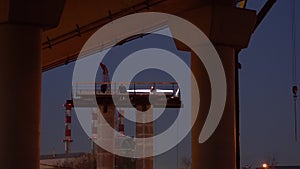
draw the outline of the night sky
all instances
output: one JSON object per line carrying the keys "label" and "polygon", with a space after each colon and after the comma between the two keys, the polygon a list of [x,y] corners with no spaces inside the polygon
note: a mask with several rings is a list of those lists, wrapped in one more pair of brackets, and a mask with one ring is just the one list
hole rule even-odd
{"label": "night sky", "polygon": [[[241,132],[242,160],[243,164],[255,165],[264,161],[267,162],[274,157],[279,164],[300,164],[300,138],[295,143],[294,134],[294,119],[293,100],[291,88],[293,84],[292,67],[292,38],[291,27],[292,23],[291,14],[291,0],[278,0],[277,2],[253,35],[248,48],[242,51],[240,55],[240,62],[242,66],[240,73],[240,92],[241,114]],[[296,27],[297,41],[296,45],[298,61],[297,62],[298,67],[297,71],[298,81],[298,86],[300,81],[300,58],[299,54],[300,27],[299,23],[300,17],[300,2],[296,0]],[[249,0],[249,9],[260,9],[264,2],[257,0],[258,1]],[[298,122],[300,118],[300,111],[298,111]],[[298,125],[298,132],[300,129],[300,125]],[[298,98],[298,104],[300,103]]]}
{"label": "night sky", "polygon": [[[293,99],[291,89],[293,84],[292,67],[292,50],[291,27],[292,23],[291,14],[291,0],[277,0],[277,2],[252,36],[249,46],[240,53],[239,58],[242,68],[240,71],[240,99],[241,121],[241,155],[242,165],[248,165],[257,166],[264,162],[269,162],[273,157],[280,165],[291,165],[296,164],[300,165],[300,107],[299,105],[298,118],[299,123],[298,132],[298,141],[296,142],[294,136],[294,120]],[[64,153],[64,145],[62,141],[64,137],[64,109],[63,105],[66,99],[70,99],[71,95],[71,85],[74,62],[43,73],[41,132],[41,154],[51,154],[54,147],[57,153]],[[72,144],[72,152],[86,152],[90,151],[90,143],[87,136],[81,128],[75,114],[74,113],[72,124],[72,136],[75,141]],[[300,32],[300,25],[298,24],[300,19],[300,2],[296,0],[296,27],[297,41],[296,48],[299,48]],[[266,0],[248,0],[247,8],[256,10],[260,10]],[[297,49],[298,81],[300,86],[300,61],[299,50]],[[297,102],[300,106],[300,97]]]}

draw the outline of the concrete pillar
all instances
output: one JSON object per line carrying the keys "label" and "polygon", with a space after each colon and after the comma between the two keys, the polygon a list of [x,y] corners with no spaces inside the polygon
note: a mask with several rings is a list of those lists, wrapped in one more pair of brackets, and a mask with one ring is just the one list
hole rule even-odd
{"label": "concrete pillar", "polygon": [[[149,106],[151,105],[144,106],[146,105],[138,105],[137,108],[137,110],[144,111],[146,111],[142,109],[146,109],[147,111],[147,113],[141,113],[137,112],[136,117],[137,121],[152,121],[148,123],[136,123],[136,137],[139,138],[144,138],[153,137],[154,132],[153,121],[153,107]],[[147,157],[149,158],[140,158],[136,160],[136,168],[139,169],[153,169],[153,159],[155,158],[151,157]],[[146,142],[138,143],[136,144],[136,148],[142,150],[140,153],[149,152],[153,152],[154,144],[153,140],[149,141],[151,142]]]}
{"label": "concrete pillar", "polygon": [[[115,119],[115,106],[112,104],[107,104],[105,105],[99,105],[100,112],[101,112],[103,116],[106,121],[101,121],[103,120],[99,119],[99,126],[98,139],[101,140],[105,141],[106,143],[112,147],[113,147],[115,142],[114,141],[115,137],[113,132],[108,132],[109,130],[105,128],[113,127],[114,129]],[[115,155],[110,152],[109,152],[98,146],[97,147],[97,169],[114,169],[115,167]]]}
{"label": "concrete pillar", "polygon": [[[213,134],[205,143],[199,144],[198,139],[209,110],[211,102],[211,92],[210,81],[204,65],[194,53],[192,53],[191,64],[192,72],[196,78],[200,93],[200,106],[198,116],[194,125],[192,128],[192,169],[213,169],[224,168],[237,169],[239,168],[239,164],[237,156],[236,121],[236,85],[236,78],[235,73],[236,67],[236,56],[235,51],[241,49],[246,48],[249,42],[256,20],[256,15],[255,11],[235,8],[232,4],[233,1],[222,1],[216,0],[212,4],[184,12],[180,16],[188,20],[194,24],[206,34],[215,47],[222,62],[225,72],[227,84],[227,95],[225,109],[219,125]],[[189,48],[175,41],[179,50],[191,51]],[[192,94],[192,102],[195,101]]]}
{"label": "concrete pillar", "polygon": [[40,138],[39,140],[40,131],[41,90],[41,34],[42,30],[52,29],[58,25],[64,4],[65,0],[30,0],[26,1],[4,0],[0,0],[1,7],[0,16],[0,139],[0,169],[39,169]]}
{"label": "concrete pillar", "polygon": [[201,94],[199,114],[195,123],[192,129],[192,169],[206,169],[227,168],[236,169],[236,131],[235,116],[236,112],[235,107],[235,51],[233,47],[215,46],[218,52],[224,67],[227,83],[227,99],[224,112],[221,120],[218,127],[211,137],[205,143],[199,144],[198,139],[200,132],[206,119],[207,114],[210,107],[211,96],[210,92],[211,92],[210,84],[207,73],[204,66],[196,56],[192,53],[192,70],[194,74],[197,79],[198,86]]}
{"label": "concrete pillar", "polygon": [[35,169],[39,168],[39,158],[40,148],[39,150],[40,141],[39,137],[40,133],[41,87],[41,59],[40,55],[41,49],[41,30],[39,27],[26,25],[12,24],[0,24],[0,109],[0,169]]}

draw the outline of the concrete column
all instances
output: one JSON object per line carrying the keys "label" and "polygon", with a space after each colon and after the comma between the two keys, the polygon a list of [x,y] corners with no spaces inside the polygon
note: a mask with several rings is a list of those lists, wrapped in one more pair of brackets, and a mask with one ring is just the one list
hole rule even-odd
{"label": "concrete column", "polygon": [[[136,117],[137,121],[152,121],[148,123],[136,123],[136,137],[139,138],[144,138],[153,137],[154,132],[153,121],[153,107],[150,107],[150,105],[148,105],[145,107],[145,105],[139,105],[138,107],[137,105],[137,110],[143,111],[143,107],[147,109],[147,113],[141,113],[137,112]],[[146,158],[140,158],[136,160],[136,168],[139,169],[153,169],[154,164],[153,166],[154,159],[153,157],[150,157]],[[136,144],[136,148],[142,150],[140,149],[144,150],[139,153],[142,153],[149,152],[153,153],[154,144],[152,139],[150,142],[139,142]]]}
{"label": "concrete column", "polygon": [[39,169],[40,138],[39,140],[40,132],[41,90],[41,59],[40,55],[41,49],[41,30],[39,27],[26,25],[14,24],[0,24],[0,169]]}
{"label": "concrete column", "polygon": [[[99,119],[99,124],[98,139],[107,142],[105,143],[113,147],[114,145],[114,138],[115,140],[114,133],[112,132],[108,132],[109,130],[105,128],[108,128],[113,127],[114,129],[115,119],[115,106],[112,104],[108,104],[104,105],[99,105],[99,108],[103,116],[106,121],[101,121],[103,120]],[[98,146],[97,147],[97,169],[114,169],[115,167],[115,155]]]}
{"label": "concrete column", "polygon": [[192,169],[212,169],[225,168],[236,169],[236,133],[235,116],[236,112],[235,107],[235,52],[233,47],[215,46],[218,52],[224,67],[226,76],[227,84],[227,98],[224,113],[219,125],[214,133],[205,143],[201,144],[198,143],[198,138],[201,130],[206,119],[207,114],[210,106],[211,96],[210,92],[211,92],[210,84],[207,73],[204,66],[196,56],[192,53],[192,70],[194,74],[197,79],[198,86],[201,94],[199,114],[195,124],[192,129]]}
{"label": "concrete column", "polygon": [[[235,86],[236,82],[235,69],[235,50],[246,48],[248,44],[256,22],[256,12],[251,10],[240,9],[233,7],[233,1],[229,0],[224,1],[216,0],[206,6],[199,7],[182,13],[180,16],[190,21],[205,33],[213,44],[218,52],[225,71],[227,84],[227,99],[223,116],[216,130],[210,138],[205,143],[201,144],[198,143],[199,135],[206,120],[207,114],[209,110],[211,101],[211,90],[209,78],[204,65],[193,52],[192,55],[191,63],[192,71],[196,77],[200,93],[200,107],[198,116],[192,130],[192,169],[210,169],[227,168],[234,169],[239,168],[239,164],[237,155],[236,140],[236,90]],[[190,49],[183,45],[177,42],[178,49],[183,50],[190,51]],[[192,101],[196,101],[195,100],[192,95]]]}

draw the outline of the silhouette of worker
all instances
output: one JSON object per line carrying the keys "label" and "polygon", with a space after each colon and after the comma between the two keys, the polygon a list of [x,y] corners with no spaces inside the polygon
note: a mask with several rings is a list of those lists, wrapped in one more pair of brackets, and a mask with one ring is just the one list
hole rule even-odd
{"label": "silhouette of worker", "polygon": [[126,93],[127,92],[126,88],[122,83],[119,87],[119,92],[122,93]]}
{"label": "silhouette of worker", "polygon": [[100,89],[102,93],[105,93],[107,89],[107,84],[102,84],[101,87],[101,89]]}
{"label": "silhouette of worker", "polygon": [[156,90],[155,86],[151,86],[150,91],[151,94],[153,94],[157,91]]}

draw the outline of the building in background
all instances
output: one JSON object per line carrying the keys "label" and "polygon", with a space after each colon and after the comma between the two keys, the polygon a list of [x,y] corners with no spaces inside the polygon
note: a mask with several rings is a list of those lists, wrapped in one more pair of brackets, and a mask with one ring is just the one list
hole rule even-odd
{"label": "building in background", "polygon": [[95,169],[96,167],[96,161],[94,155],[90,153],[85,153],[79,152],[81,153],[60,154],[56,154],[54,153],[50,155],[41,155],[40,158],[40,169],[54,169],[63,168],[82,169]]}

